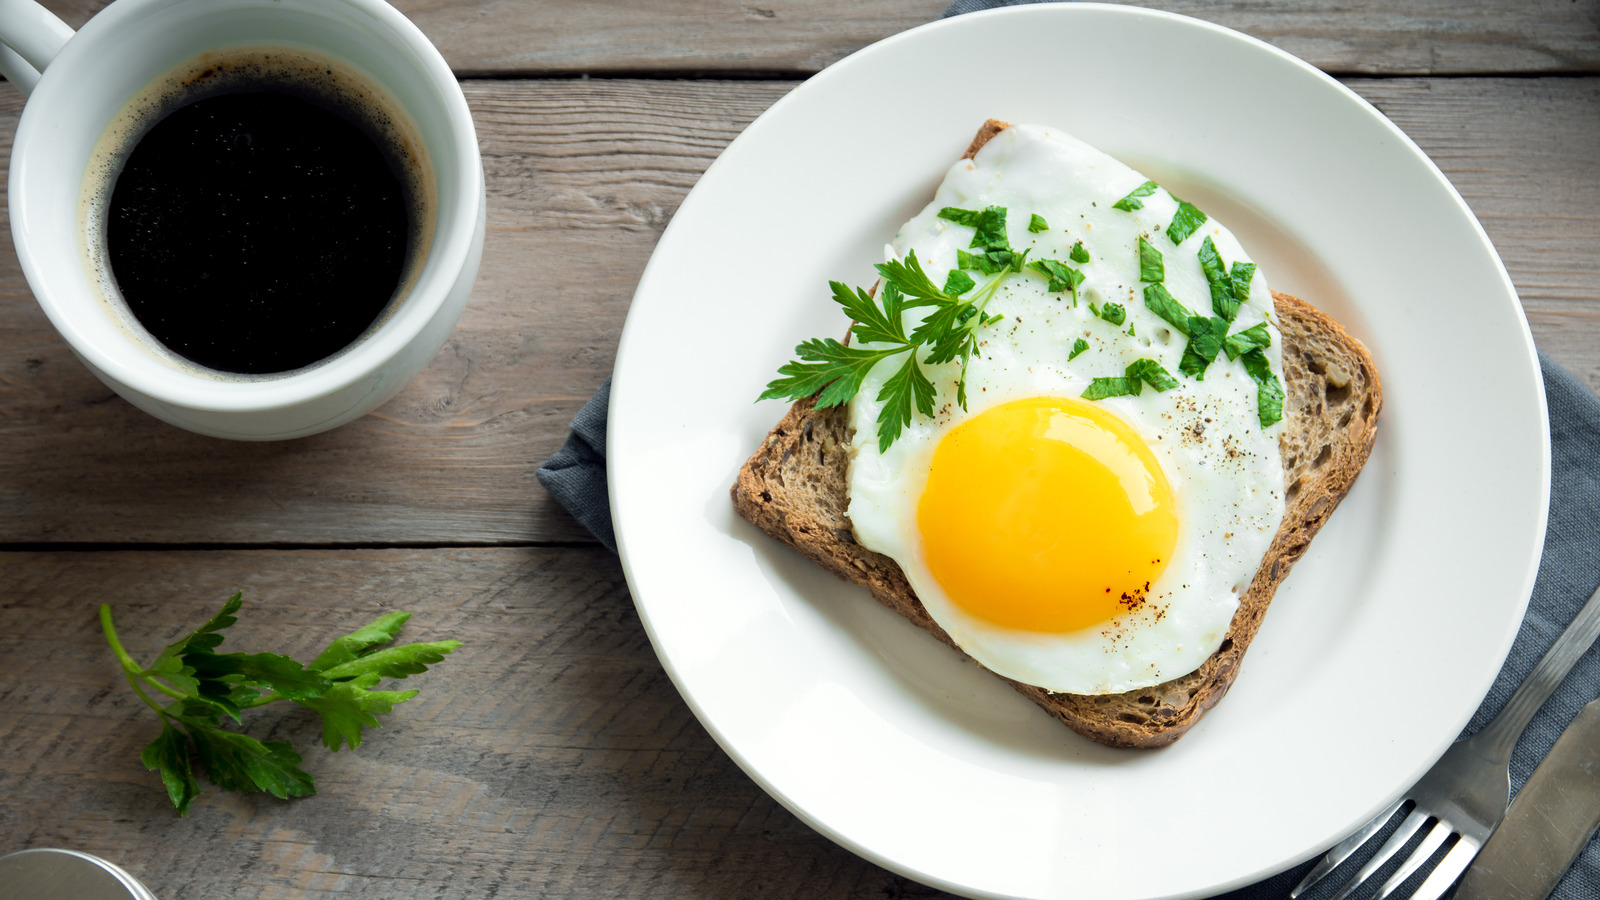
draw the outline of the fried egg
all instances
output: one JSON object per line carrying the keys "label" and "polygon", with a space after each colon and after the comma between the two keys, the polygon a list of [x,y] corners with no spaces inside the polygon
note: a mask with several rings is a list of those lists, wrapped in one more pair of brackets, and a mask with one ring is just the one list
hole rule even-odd
{"label": "fried egg", "polygon": [[[895,559],[928,612],[968,655],[1000,675],[1055,692],[1112,693],[1153,685],[1191,672],[1216,651],[1284,516],[1284,482],[1278,441],[1283,423],[1262,424],[1260,388],[1240,359],[1220,352],[1198,378],[1180,371],[1189,337],[1145,301],[1150,282],[1199,317],[1218,315],[1199,257],[1207,238],[1226,266],[1250,260],[1232,234],[1210,217],[1189,233],[1172,225],[1193,210],[1134,170],[1056,128],[1013,124],[949,170],[930,205],[900,230],[885,255],[901,260],[913,251],[935,284],[973,258],[976,228],[941,210],[1005,208],[1005,237],[1031,261],[1057,261],[1083,274],[1075,288],[1031,269],[1005,277],[985,311],[1001,318],[977,328],[977,353],[966,367],[965,408],[957,401],[960,361],[920,367],[938,390],[933,417],[917,414],[887,450],[879,450],[880,395],[897,366],[881,362],[868,375],[850,405],[852,437],[848,514],[859,544]],[[1272,298],[1262,272],[1246,270],[1227,335],[1263,324],[1271,344],[1262,351],[1274,374],[1283,372]],[[1118,378],[1140,359],[1154,360],[1178,383],[1168,389],[1092,400],[1083,397],[1096,378]],[[908,333],[930,312],[928,306],[904,311]],[[979,291],[994,276],[967,268]],[[1162,261],[1159,282],[1151,282],[1152,249]]]}

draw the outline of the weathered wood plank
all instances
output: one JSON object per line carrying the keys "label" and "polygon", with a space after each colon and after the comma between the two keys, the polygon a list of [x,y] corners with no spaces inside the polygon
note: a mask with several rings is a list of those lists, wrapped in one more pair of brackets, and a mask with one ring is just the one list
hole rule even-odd
{"label": "weathered wood plank", "polygon": [[[282,444],[240,445],[195,437],[156,422],[116,399],[78,365],[30,299],[8,243],[0,253],[0,542],[406,543],[583,540],[587,537],[537,486],[532,471],[563,440],[567,421],[609,370],[632,290],[662,227],[710,160],[750,120],[793,86],[786,82],[541,81],[469,81],[489,178],[491,234],[475,297],[452,341],[420,378],[377,414],[332,433]],[[1600,388],[1600,196],[1593,148],[1600,145],[1600,77],[1537,79],[1355,79],[1348,82],[1406,129],[1454,181],[1503,254],[1542,346]],[[0,95],[0,159],[6,155],[19,104],[12,93]]]}
{"label": "weathered wood plank", "polygon": [[[863,861],[812,831],[763,792],[710,739],[671,685],[649,646],[613,556],[597,549],[459,551],[12,553],[0,557],[0,744],[0,848],[71,846],[118,861],[167,900],[341,898],[729,897],[855,898],[944,896]],[[423,693],[400,707],[356,751],[326,752],[315,717],[295,708],[257,710],[247,732],[295,744],[318,783],[319,796],[290,802],[206,790],[186,818],[177,818],[156,777],[138,762],[139,749],[159,732],[155,718],[127,688],[94,620],[97,603],[112,602],[122,642],[141,660],[205,618],[234,589],[243,589],[247,603],[228,645],[313,658],[325,641],[393,608],[415,611],[404,640],[459,638],[466,646],[412,685]]]}
{"label": "weathered wood plank", "polygon": [[[535,3],[494,0],[394,0],[439,47],[452,66],[462,74],[758,71],[809,74],[872,42],[938,17],[947,0],[878,0],[869,4],[834,0],[652,0],[628,3],[557,0]],[[1600,68],[1600,0],[1502,0],[1473,4],[1439,0],[1360,0],[1356,2],[1249,0],[1219,5],[1205,0],[1136,0],[1135,5],[1164,9],[1232,27],[1280,47],[1328,71],[1343,73],[1434,74],[1529,72],[1593,72]],[[44,0],[46,4],[76,28],[108,0]]]}

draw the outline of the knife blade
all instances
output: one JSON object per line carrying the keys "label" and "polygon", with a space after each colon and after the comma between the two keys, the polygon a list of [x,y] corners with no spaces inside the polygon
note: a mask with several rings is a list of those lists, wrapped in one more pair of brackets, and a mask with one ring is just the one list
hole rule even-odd
{"label": "knife blade", "polygon": [[1463,876],[1453,900],[1545,900],[1581,852],[1600,823],[1600,698],[1587,704],[1571,722],[1512,802],[1504,819]]}

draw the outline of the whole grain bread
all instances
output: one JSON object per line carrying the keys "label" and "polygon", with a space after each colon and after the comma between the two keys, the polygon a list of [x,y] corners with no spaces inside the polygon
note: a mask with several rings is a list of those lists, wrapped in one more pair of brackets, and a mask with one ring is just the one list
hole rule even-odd
{"label": "whole grain bread", "polygon": [[[1372,449],[1382,398],[1381,384],[1369,352],[1332,319],[1295,296],[1273,292],[1282,342],[1285,428],[1280,439],[1286,486],[1285,516],[1217,651],[1193,672],[1155,686],[1118,694],[1086,695],[1055,693],[1006,679],[1015,689],[1081,735],[1113,747],[1156,748],[1177,740],[1227,693],[1277,588],[1356,479]],[[848,456],[852,435],[846,408],[816,410],[811,397],[795,403],[742,468],[731,492],[735,508],[745,518],[841,578],[866,587],[874,598],[959,652],[955,643],[924,609],[895,561],[856,544],[848,517]],[[962,158],[969,158],[1007,123],[989,120]]]}

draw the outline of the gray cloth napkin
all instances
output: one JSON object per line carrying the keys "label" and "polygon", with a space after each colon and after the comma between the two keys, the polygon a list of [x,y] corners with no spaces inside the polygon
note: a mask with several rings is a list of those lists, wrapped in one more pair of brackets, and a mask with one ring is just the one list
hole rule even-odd
{"label": "gray cloth napkin", "polygon": [[536,476],[545,489],[609,550],[617,552],[609,505],[605,452],[608,408],[611,379],[609,375],[571,421],[571,432],[561,448],[536,471]]}
{"label": "gray cloth napkin", "polygon": [[[1584,384],[1540,353],[1551,426],[1552,458],[1551,502],[1543,556],[1528,611],[1505,666],[1462,736],[1477,732],[1494,716],[1600,583],[1600,401]],[[609,377],[574,418],[570,438],[537,472],[538,479],[555,498],[604,545],[615,552],[605,471],[605,433],[610,384]],[[1511,781],[1515,793],[1584,704],[1600,695],[1600,649],[1590,649],[1532,721],[1512,758]],[[1600,898],[1600,842],[1591,842],[1551,896],[1564,900]],[[1282,900],[1313,864],[1309,863],[1224,896],[1233,900]],[[954,0],[944,16],[987,9],[1049,0]],[[1345,874],[1342,870],[1315,891],[1314,897],[1329,896]],[[1425,703],[1428,685],[1406,687]],[[1421,873],[1398,893],[1407,895],[1421,879]]]}

